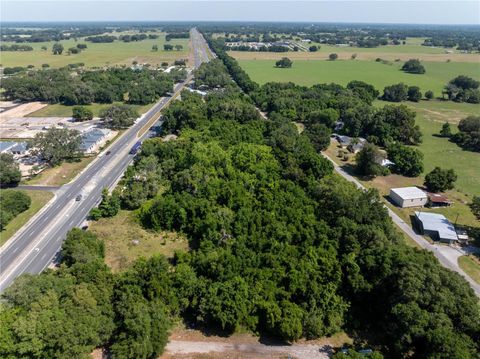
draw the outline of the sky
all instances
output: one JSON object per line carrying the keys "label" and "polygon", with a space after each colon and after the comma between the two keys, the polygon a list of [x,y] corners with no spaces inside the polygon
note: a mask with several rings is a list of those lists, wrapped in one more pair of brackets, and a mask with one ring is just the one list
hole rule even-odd
{"label": "sky", "polygon": [[168,1],[102,0],[93,1],[85,0],[59,0],[53,1],[33,0],[0,0],[0,21],[7,21],[176,21],[270,21],[382,23],[443,24],[480,24],[480,0],[468,1],[445,0],[441,1],[428,1],[422,0],[412,1],[394,0],[372,1],[353,0],[347,1],[338,0],[334,1],[292,1],[288,0],[278,1],[245,1],[235,0],[213,1],[190,1],[172,0]]}

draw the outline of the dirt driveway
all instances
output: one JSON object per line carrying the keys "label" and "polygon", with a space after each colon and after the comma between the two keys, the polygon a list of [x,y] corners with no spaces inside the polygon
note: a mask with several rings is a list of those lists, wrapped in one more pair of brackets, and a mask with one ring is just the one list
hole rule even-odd
{"label": "dirt driveway", "polygon": [[39,102],[28,102],[30,103],[25,103],[14,107],[3,112],[0,117],[1,119],[5,119],[21,117],[25,117],[25,116],[42,108],[47,106],[47,104]]}
{"label": "dirt driveway", "polygon": [[327,359],[332,353],[331,347],[327,345],[321,347],[317,345],[309,344],[294,344],[290,346],[282,345],[268,345],[260,343],[237,343],[194,341],[187,341],[171,340],[167,345],[165,353],[160,359],[181,358],[233,358],[238,359],[242,358],[255,359],[265,358],[269,359],[286,358],[309,359]]}

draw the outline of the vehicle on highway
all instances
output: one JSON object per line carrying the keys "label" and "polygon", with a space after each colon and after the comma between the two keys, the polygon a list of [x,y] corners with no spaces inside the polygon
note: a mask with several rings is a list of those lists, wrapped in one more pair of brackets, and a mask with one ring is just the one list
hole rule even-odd
{"label": "vehicle on highway", "polygon": [[111,154],[111,151],[107,151],[106,154],[107,155]]}
{"label": "vehicle on highway", "polygon": [[134,145],[131,149],[129,153],[133,155],[137,154],[137,153],[141,146],[141,142],[139,141],[134,144]]}
{"label": "vehicle on highway", "polygon": [[77,202],[81,200],[82,198],[82,194],[78,194],[75,199]]}

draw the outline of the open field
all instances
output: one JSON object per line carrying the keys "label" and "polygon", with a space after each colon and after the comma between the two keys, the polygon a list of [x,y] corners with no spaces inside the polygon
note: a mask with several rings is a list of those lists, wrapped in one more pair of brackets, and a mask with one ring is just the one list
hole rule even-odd
{"label": "open field", "polygon": [[[442,107],[435,111],[435,106],[425,101],[416,104],[408,103],[408,105],[414,108],[417,113],[416,121],[420,128],[423,134],[423,141],[418,148],[424,153],[425,174],[429,172],[436,166],[444,168],[453,168],[456,172],[458,176],[456,187],[460,192],[471,196],[475,194],[480,194],[480,153],[465,150],[445,138],[434,136],[439,133],[442,125],[445,121],[439,113],[443,113]],[[449,111],[453,111],[456,115],[451,117],[452,122],[458,122],[458,119],[468,116],[470,114],[479,113],[480,105],[450,103],[451,105]],[[451,127],[455,129],[456,125]],[[439,106],[443,105],[442,101]]]}
{"label": "open field", "polygon": [[63,185],[69,182],[83,170],[95,157],[86,157],[81,159],[77,162],[66,162],[58,166],[52,168],[48,168],[32,178],[24,182],[24,184],[29,185],[57,186]]}
{"label": "open field", "polygon": [[462,256],[458,258],[458,262],[460,267],[474,280],[478,283],[480,283],[480,259],[475,257],[471,255],[467,256]]}
{"label": "open field", "polygon": [[[60,104],[53,104],[31,113],[26,116],[29,117],[72,117],[72,108],[75,106],[71,106]],[[100,104],[96,103],[88,105],[84,105],[84,107],[89,108],[93,113],[94,117],[98,117],[100,115],[101,111],[113,105],[120,105],[124,104],[120,102],[116,102],[111,104]],[[145,113],[153,104],[146,105],[129,105],[136,109],[139,114]]]}
{"label": "open field", "polygon": [[[142,228],[136,221],[134,212],[121,210],[116,216],[109,218],[103,218],[98,221],[90,223],[89,229],[105,242],[106,262],[114,271],[120,271],[126,268],[137,259],[141,257],[149,257],[155,254],[162,254],[168,257],[172,257],[175,251],[184,250],[188,250],[188,243],[186,239],[178,234],[170,232],[159,232],[161,233],[150,232]],[[134,239],[138,241],[138,244],[133,243]]]}
{"label": "open field", "polygon": [[272,81],[281,82],[287,82],[291,81],[301,85],[309,86],[320,83],[336,83],[344,85],[353,80],[360,80],[372,84],[380,91],[386,86],[401,82],[406,84],[419,86],[422,91],[432,90],[436,96],[441,96],[441,92],[446,83],[455,77],[462,74],[480,80],[480,62],[475,63],[445,62],[425,62],[426,73],[422,75],[410,74],[401,71],[402,62],[393,63],[389,65],[373,61],[345,60],[329,61],[310,61],[296,60],[292,57],[294,61],[292,68],[286,69],[276,68],[274,60],[239,60],[240,64],[255,82],[261,84]]}
{"label": "open field", "polygon": [[[136,42],[125,42],[117,40],[112,43],[96,43],[86,42],[80,38],[76,43],[73,39],[59,41],[64,47],[64,51],[62,55],[53,55],[51,50],[54,42],[22,43],[33,47],[34,51],[18,52],[0,52],[1,59],[0,62],[4,67],[33,65],[37,68],[40,68],[42,64],[48,64],[52,67],[60,67],[70,64],[83,62],[87,67],[98,67],[108,65],[113,65],[130,64],[134,61],[141,63],[148,63],[157,65],[164,61],[166,61],[170,63],[177,59],[188,57],[189,49],[189,39],[173,39],[168,43],[174,46],[178,44],[183,46],[183,50],[179,51],[164,51],[163,46],[166,42],[164,33],[158,33],[159,39],[148,39]],[[79,54],[68,55],[68,48],[75,47],[77,43],[86,43],[88,48],[84,50]],[[152,51],[152,45],[158,45],[159,51]],[[41,46],[46,46],[47,50],[41,50]],[[8,45],[14,44],[9,42],[2,43]],[[127,34],[125,33],[115,33],[114,35]]]}
{"label": "open field", "polygon": [[330,53],[337,53],[340,59],[350,59],[352,54],[357,54],[357,60],[367,60],[372,61],[378,58],[391,61],[398,59],[405,61],[411,58],[417,58],[423,61],[444,62],[448,60],[455,62],[465,62],[478,63],[480,60],[480,54],[476,53],[471,54],[465,53],[455,49],[446,49],[439,47],[432,47],[420,46],[426,38],[406,38],[406,45],[389,45],[370,48],[365,48],[345,46],[339,46],[315,43],[302,42],[298,41],[301,45],[308,47],[312,45],[320,46],[320,50],[316,52],[291,52],[285,53],[233,51],[229,52],[230,55],[240,60],[258,59],[256,60],[272,60],[287,56],[292,59],[301,60],[322,60],[327,59]]}
{"label": "open field", "polygon": [[18,215],[8,224],[4,230],[0,232],[0,245],[2,245],[14,234],[34,215],[53,197],[53,193],[47,191],[27,190],[20,190],[30,196],[31,200],[31,204],[29,209],[23,212]]}

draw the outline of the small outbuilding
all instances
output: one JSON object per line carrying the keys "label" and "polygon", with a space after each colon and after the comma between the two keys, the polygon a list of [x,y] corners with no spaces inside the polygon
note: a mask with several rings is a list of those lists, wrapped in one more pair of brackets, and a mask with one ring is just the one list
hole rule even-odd
{"label": "small outbuilding", "polygon": [[453,203],[445,196],[440,194],[434,193],[428,193],[428,206],[431,207],[444,207],[449,206]]}
{"label": "small outbuilding", "polygon": [[420,232],[422,234],[430,236],[434,240],[438,240],[449,244],[458,243],[458,237],[454,225],[450,223],[446,217],[440,214],[427,212],[419,212],[415,211],[415,222],[416,226]]}
{"label": "small outbuilding", "polygon": [[416,187],[404,187],[402,188],[394,188],[390,190],[389,196],[394,203],[400,207],[404,208],[409,207],[421,207],[425,205],[428,201],[428,197],[426,193],[420,189]]}

